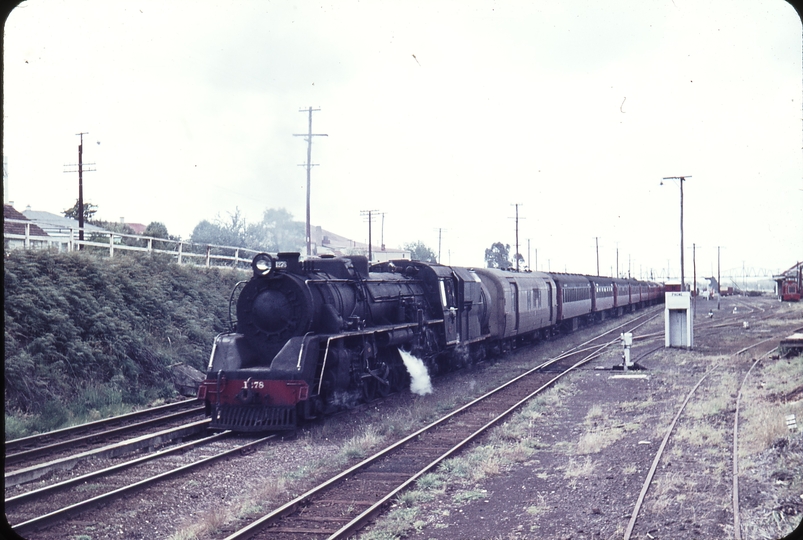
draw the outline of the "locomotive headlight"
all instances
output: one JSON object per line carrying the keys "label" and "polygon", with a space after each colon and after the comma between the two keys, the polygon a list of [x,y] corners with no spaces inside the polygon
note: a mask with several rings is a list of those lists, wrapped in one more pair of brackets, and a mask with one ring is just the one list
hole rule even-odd
{"label": "locomotive headlight", "polygon": [[268,253],[260,253],[255,256],[252,261],[252,267],[255,277],[267,275],[272,271],[275,266],[275,261]]}

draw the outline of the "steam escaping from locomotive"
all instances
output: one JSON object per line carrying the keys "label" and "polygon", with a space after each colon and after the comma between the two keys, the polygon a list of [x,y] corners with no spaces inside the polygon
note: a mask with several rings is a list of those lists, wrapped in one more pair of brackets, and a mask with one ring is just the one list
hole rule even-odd
{"label": "steam escaping from locomotive", "polygon": [[422,360],[403,350],[399,349],[402,360],[411,378],[411,382],[410,391],[419,395],[424,395],[432,393],[433,389],[427,369]]}

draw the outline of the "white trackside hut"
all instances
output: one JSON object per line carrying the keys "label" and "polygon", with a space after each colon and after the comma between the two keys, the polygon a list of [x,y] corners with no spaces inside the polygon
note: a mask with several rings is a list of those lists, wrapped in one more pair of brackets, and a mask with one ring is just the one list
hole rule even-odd
{"label": "white trackside hut", "polygon": [[693,348],[693,305],[690,292],[686,291],[675,291],[671,292],[667,291],[665,294],[665,347]]}

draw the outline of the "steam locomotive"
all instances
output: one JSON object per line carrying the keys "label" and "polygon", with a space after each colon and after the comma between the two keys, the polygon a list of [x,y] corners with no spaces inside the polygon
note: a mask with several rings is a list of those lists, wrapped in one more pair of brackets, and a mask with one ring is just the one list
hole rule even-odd
{"label": "steam locomotive", "polygon": [[311,258],[301,261],[299,253],[259,254],[251,261],[253,276],[243,285],[236,303],[236,328],[215,338],[206,377],[199,388],[198,398],[204,400],[212,428],[242,431],[267,431],[295,429],[300,420],[313,418],[403,389],[410,382],[399,350],[403,350],[422,360],[430,375],[451,370],[527,341],[532,341],[663,300],[663,288],[661,284],[632,280],[568,274],[460,268],[409,260],[397,260],[370,265],[365,256]]}

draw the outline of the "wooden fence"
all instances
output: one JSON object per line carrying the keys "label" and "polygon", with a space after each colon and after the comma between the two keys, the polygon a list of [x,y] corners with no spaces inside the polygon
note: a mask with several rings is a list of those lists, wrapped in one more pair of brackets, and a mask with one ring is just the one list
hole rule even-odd
{"label": "wooden fence", "polygon": [[84,250],[114,258],[115,252],[129,251],[153,254],[164,254],[174,257],[178,264],[192,264],[209,266],[223,266],[248,268],[252,259],[259,251],[243,248],[228,246],[202,244],[106,231],[84,231],[84,240],[79,239],[79,228],[66,228],[64,236],[43,236],[31,235],[31,226],[39,224],[25,220],[4,219],[4,223],[13,223],[24,224],[25,234],[13,234],[4,231],[4,249],[55,249],[62,252]]}

